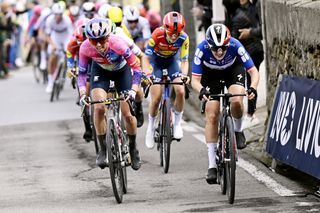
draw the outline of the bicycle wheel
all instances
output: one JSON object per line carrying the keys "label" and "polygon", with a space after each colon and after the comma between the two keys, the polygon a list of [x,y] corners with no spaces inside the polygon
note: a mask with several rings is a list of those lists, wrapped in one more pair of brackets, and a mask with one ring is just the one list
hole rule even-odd
{"label": "bicycle wheel", "polygon": [[122,168],[120,160],[121,150],[118,148],[120,148],[118,144],[118,139],[114,122],[112,119],[109,119],[108,122],[107,137],[106,142],[107,148],[108,166],[109,164],[110,177],[114,194],[115,198],[118,203],[121,203],[123,198],[123,177]]}
{"label": "bicycle wheel", "polygon": [[56,98],[58,101],[60,93],[63,88],[64,80],[64,75],[63,64],[60,64],[59,67],[59,69],[57,77],[57,85]]}
{"label": "bicycle wheel", "polygon": [[50,97],[50,101],[53,102],[53,101],[56,96],[57,89],[58,87],[58,83],[56,81],[55,79],[52,90]]}
{"label": "bicycle wheel", "polygon": [[226,120],[225,127],[226,147],[226,154],[227,156],[230,160],[225,163],[226,176],[227,186],[227,194],[230,205],[234,203],[235,191],[235,179],[236,173],[235,175],[236,169],[235,148],[235,138],[232,119],[229,115]]}
{"label": "bicycle wheel", "polygon": [[170,159],[170,151],[172,138],[171,129],[171,117],[170,102],[166,100],[163,106],[163,121],[162,125],[163,130],[162,139],[163,160],[163,165],[164,173],[167,173],[169,169]]}
{"label": "bicycle wheel", "polygon": [[34,50],[32,50],[32,54],[31,58],[32,62],[33,70],[35,81],[38,83],[40,83],[41,75],[42,74],[40,69],[39,67],[40,61],[39,56],[40,58],[40,53],[38,51]]}
{"label": "bicycle wheel", "polygon": [[95,128],[93,119],[94,111],[94,105],[91,105],[90,108],[91,114],[90,112],[89,118],[90,116],[90,121],[92,132],[92,133],[94,144],[96,154],[98,154],[99,150],[99,147],[97,137]]}

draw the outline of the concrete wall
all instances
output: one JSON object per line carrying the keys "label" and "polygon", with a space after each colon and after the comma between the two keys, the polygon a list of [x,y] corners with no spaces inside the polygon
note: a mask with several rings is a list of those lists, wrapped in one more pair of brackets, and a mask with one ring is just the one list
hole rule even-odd
{"label": "concrete wall", "polygon": [[266,55],[268,88],[267,103],[270,111],[273,101],[274,94],[278,81],[279,74],[286,74],[296,76],[301,76],[318,80],[320,80],[320,0],[262,0],[264,9],[264,15],[266,46]]}

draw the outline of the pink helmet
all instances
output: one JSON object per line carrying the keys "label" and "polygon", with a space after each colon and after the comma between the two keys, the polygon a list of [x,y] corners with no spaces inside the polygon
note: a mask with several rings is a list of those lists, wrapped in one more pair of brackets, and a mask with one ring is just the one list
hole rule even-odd
{"label": "pink helmet", "polygon": [[76,23],[75,25],[77,29],[79,26],[80,28],[80,26],[84,28],[86,24],[87,23],[88,23],[90,19],[86,18],[81,18],[83,19],[79,19]]}
{"label": "pink helmet", "polygon": [[41,5],[36,5],[35,7],[34,5],[33,12],[34,14],[38,16],[40,16],[43,8]]}

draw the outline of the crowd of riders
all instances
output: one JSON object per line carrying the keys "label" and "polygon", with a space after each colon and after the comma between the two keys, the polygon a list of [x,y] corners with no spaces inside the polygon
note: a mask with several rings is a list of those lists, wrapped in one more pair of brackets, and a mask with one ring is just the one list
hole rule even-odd
{"label": "crowd of riders", "polygon": [[[255,40],[245,42],[245,47],[231,32],[242,34],[241,23],[234,19],[234,26],[238,27],[237,31],[223,24],[210,24],[206,25],[205,39],[198,45],[194,55],[189,56],[189,37],[185,29],[187,22],[181,13],[174,11],[168,12],[161,18],[158,12],[151,10],[148,4],[123,6],[116,2],[104,0],[79,2],[74,0],[68,1],[55,1],[49,6],[42,5],[35,0],[29,5],[18,10],[8,0],[4,0],[0,5],[0,70],[2,79],[8,76],[8,68],[15,68],[23,63],[18,59],[22,57],[22,40],[28,46],[26,62],[30,62],[33,48],[39,49],[39,69],[48,71],[47,85],[45,91],[51,93],[53,86],[58,57],[61,52],[67,57],[67,73],[70,78],[77,78],[77,83],[79,105],[88,107],[90,99],[95,101],[107,98],[110,85],[110,81],[114,81],[117,92],[134,103],[134,114],[125,103],[121,103],[121,110],[127,132],[133,169],[138,170],[141,165],[141,160],[136,139],[137,129],[144,124],[144,118],[142,105],[144,93],[141,83],[149,84],[162,81],[163,70],[168,70],[168,76],[172,82],[182,82],[192,85],[193,89],[198,92],[200,101],[208,101],[205,111],[206,121],[205,136],[208,149],[209,166],[206,178],[208,183],[215,183],[217,172],[215,160],[218,138],[219,99],[209,100],[209,95],[219,93],[224,85],[230,93],[247,93],[249,100],[256,100],[259,79],[258,66],[255,62],[246,49]],[[96,134],[100,149],[96,159],[96,164],[101,168],[106,167],[106,127],[104,116],[106,108],[102,103],[94,106],[93,121]],[[148,113],[148,125],[145,137],[145,145],[151,150],[154,146],[155,123],[161,98],[161,85],[153,85],[150,90],[150,95]],[[173,138],[180,140],[183,136],[183,130],[181,125],[185,100],[185,87],[181,85],[173,85],[175,96],[173,101],[172,116]],[[238,150],[246,147],[245,137],[243,133],[243,97],[233,97],[231,101],[231,107]],[[85,131],[82,137],[89,142],[93,137],[90,119],[84,119]],[[22,14],[28,14],[28,22],[24,32],[18,18]],[[249,0],[240,0],[244,5],[242,10],[252,6]],[[192,76],[188,75],[190,66],[192,69]],[[252,79],[245,83],[248,76]],[[189,66],[189,58],[193,60]],[[252,111],[253,115],[255,108],[255,104]],[[219,83],[223,80],[224,84]]]}

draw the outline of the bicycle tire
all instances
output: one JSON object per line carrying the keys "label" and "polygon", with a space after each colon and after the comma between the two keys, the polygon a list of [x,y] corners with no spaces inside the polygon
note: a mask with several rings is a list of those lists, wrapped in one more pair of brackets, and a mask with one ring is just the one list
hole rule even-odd
{"label": "bicycle tire", "polygon": [[[123,142],[121,146],[122,154],[122,156],[126,155],[129,149],[128,144],[128,137],[126,133],[125,123],[121,113],[120,104],[118,109],[119,111],[119,116],[120,122],[119,120],[121,131],[122,129],[122,142]],[[123,193],[126,194],[127,192],[127,174],[126,165],[122,166],[123,186]],[[126,145],[127,149],[125,147]]]}
{"label": "bicycle tire", "polygon": [[106,141],[107,149],[107,153],[109,169],[111,182],[115,198],[118,203],[121,203],[123,199],[123,179],[122,168],[120,160],[121,150],[119,150],[118,142],[118,138],[115,127],[114,121],[111,119],[109,119],[108,122],[107,137]]}
{"label": "bicycle tire", "polygon": [[235,135],[233,127],[233,123],[232,119],[229,115],[226,119],[225,127],[227,139],[227,144],[226,148],[227,148],[226,152],[230,160],[226,162],[226,168],[227,188],[227,194],[229,203],[232,204],[234,203],[235,193],[235,181],[236,173],[235,175],[236,170],[236,166],[235,147]]}
{"label": "bicycle tire", "polygon": [[57,86],[58,86],[56,82],[54,82],[52,90],[50,97],[50,102],[53,102],[56,95]]}
{"label": "bicycle tire", "polygon": [[56,94],[56,100],[59,100],[60,92],[62,91],[63,87],[63,81],[64,83],[63,76],[63,64],[60,64],[59,67],[58,73],[56,81],[57,81],[57,86],[58,84]]}
{"label": "bicycle tire", "polygon": [[90,108],[91,112],[89,116],[92,132],[93,139],[94,143],[94,146],[96,154],[98,154],[99,150],[98,139],[97,141],[97,136],[94,124],[93,118],[94,116],[93,117],[94,113],[94,105],[91,105]]}
{"label": "bicycle tire", "polygon": [[171,117],[170,102],[166,100],[163,106],[163,113],[164,117],[163,122],[163,130],[162,134],[166,136],[161,138],[163,138],[162,142],[163,156],[163,167],[164,173],[168,173],[169,169],[170,161],[170,153],[172,137],[171,130]]}
{"label": "bicycle tire", "polygon": [[[227,184],[225,164],[224,159],[222,159],[222,153],[225,153],[225,143],[226,145],[225,138],[225,133],[222,131],[220,134],[220,139],[218,151],[219,161],[220,161],[218,165],[219,170],[217,171],[219,172],[218,175],[221,191],[222,194],[225,195],[227,190]],[[220,129],[222,125],[223,127],[223,124],[220,120]]]}
{"label": "bicycle tire", "polygon": [[40,53],[37,51],[32,51],[32,57],[31,55],[32,61],[33,71],[36,83],[40,83],[41,75],[41,71],[39,67],[40,61],[39,56],[40,58]]}

